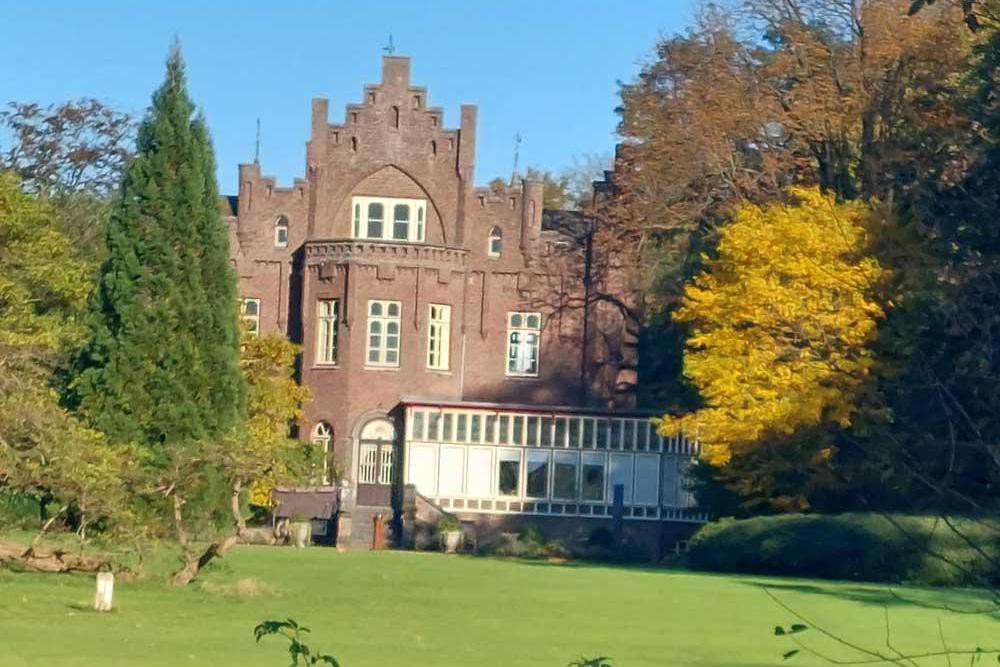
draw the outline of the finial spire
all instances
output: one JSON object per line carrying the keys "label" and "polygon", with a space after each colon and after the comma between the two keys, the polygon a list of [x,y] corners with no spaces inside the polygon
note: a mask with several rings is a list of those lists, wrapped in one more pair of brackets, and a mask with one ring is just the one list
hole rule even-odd
{"label": "finial spire", "polygon": [[394,55],[395,51],[392,34],[390,32],[389,36],[388,43],[384,48],[383,46],[383,51],[388,55]]}
{"label": "finial spire", "polygon": [[516,133],[514,137],[514,146],[513,165],[510,185],[514,186],[518,177],[519,149],[522,139],[521,134]]}
{"label": "finial spire", "polygon": [[256,120],[256,138],[255,142],[254,163],[255,164],[259,165],[261,141],[260,119],[259,116]]}

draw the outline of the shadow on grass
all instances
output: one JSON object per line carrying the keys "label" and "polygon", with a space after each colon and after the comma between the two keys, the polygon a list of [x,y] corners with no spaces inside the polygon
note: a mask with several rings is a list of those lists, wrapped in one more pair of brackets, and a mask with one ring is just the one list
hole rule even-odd
{"label": "shadow on grass", "polygon": [[935,589],[898,587],[875,584],[869,586],[832,583],[825,585],[821,583],[744,580],[742,584],[768,590],[773,593],[787,592],[808,595],[824,596],[864,605],[885,608],[928,608],[962,614],[975,614],[1000,620],[1000,607],[992,603],[989,592],[984,590],[964,589]]}

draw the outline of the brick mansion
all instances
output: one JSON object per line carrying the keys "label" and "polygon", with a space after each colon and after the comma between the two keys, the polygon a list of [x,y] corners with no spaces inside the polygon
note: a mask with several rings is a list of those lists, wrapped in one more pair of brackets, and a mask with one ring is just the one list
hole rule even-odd
{"label": "brick mansion", "polygon": [[[588,297],[589,222],[578,212],[545,210],[542,182],[522,178],[501,189],[474,186],[477,107],[463,104],[457,129],[446,127],[442,109],[430,106],[426,89],[411,84],[409,58],[385,56],[380,84],[365,86],[360,102],[347,105],[342,122],[330,122],[327,99],[314,99],[303,177],[282,188],[255,163],[239,165],[238,195],[223,198],[245,321],[259,334],[281,333],[302,346],[300,380],[312,392],[296,431],[301,439],[315,441],[327,453],[320,488],[337,489],[343,519],[335,524],[338,545],[370,544],[372,519],[377,513],[392,519],[391,539],[404,546],[412,539],[403,519],[416,503],[458,517],[468,531],[484,535],[534,524],[550,535],[583,540],[599,526],[610,527],[615,511],[628,539],[655,553],[702,516],[681,483],[696,446],[685,439],[659,437],[649,419],[654,414],[635,409],[634,350],[621,317]],[[611,174],[595,186],[595,197],[613,196]]]}

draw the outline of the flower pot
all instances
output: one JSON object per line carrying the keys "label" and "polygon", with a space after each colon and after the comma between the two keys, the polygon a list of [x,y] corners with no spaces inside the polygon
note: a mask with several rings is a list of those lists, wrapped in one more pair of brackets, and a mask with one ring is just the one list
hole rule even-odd
{"label": "flower pot", "polygon": [[461,530],[452,530],[443,532],[443,540],[444,548],[446,553],[456,553],[461,545],[463,534]]}
{"label": "flower pot", "polygon": [[305,548],[310,545],[312,534],[312,527],[311,522],[305,521],[298,521],[290,524],[290,535],[294,546],[298,548]]}

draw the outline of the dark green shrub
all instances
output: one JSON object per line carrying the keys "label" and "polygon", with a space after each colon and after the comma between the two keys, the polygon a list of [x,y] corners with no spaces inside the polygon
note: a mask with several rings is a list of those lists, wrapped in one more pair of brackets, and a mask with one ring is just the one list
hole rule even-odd
{"label": "dark green shrub", "polygon": [[[979,577],[992,580],[996,573],[990,561],[998,551],[999,534],[994,525],[972,519],[957,520],[960,531],[987,555],[981,554],[934,517],[894,516],[892,521],[878,514],[844,514],[840,515],[785,515],[741,520],[725,519],[703,526],[691,541],[684,561],[688,566],[702,570],[888,582],[907,582],[931,585],[981,584]],[[949,565],[933,554],[937,554],[962,567]]]}
{"label": "dark green shrub", "polygon": [[527,524],[519,535],[519,541],[526,544],[541,545],[545,545],[547,542],[547,538],[539,527],[533,524]]}

